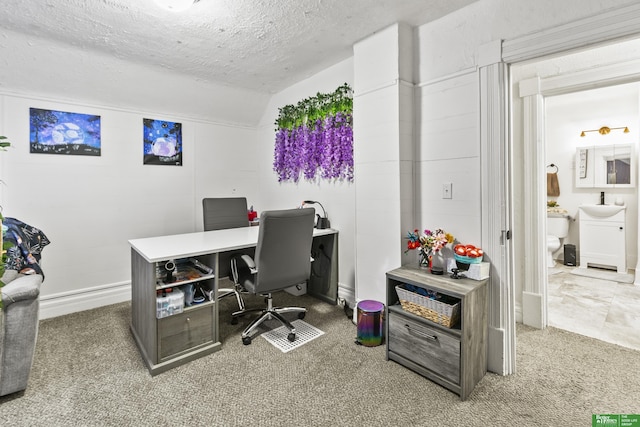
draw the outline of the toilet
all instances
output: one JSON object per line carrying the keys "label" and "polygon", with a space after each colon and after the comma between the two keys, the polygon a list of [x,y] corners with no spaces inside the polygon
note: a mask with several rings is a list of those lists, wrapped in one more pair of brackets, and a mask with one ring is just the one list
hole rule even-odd
{"label": "toilet", "polygon": [[561,246],[561,240],[568,235],[569,227],[569,217],[567,214],[553,213],[547,213],[547,244],[548,254],[547,267],[551,267],[555,266],[555,262],[553,255]]}

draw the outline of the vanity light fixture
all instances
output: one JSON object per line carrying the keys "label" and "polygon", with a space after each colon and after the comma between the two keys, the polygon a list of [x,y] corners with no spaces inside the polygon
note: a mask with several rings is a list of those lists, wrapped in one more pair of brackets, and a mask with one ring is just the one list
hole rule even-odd
{"label": "vanity light fixture", "polygon": [[630,132],[628,128],[629,127],[618,127],[610,128],[606,126],[593,130],[583,130],[580,135],[581,137],[585,137],[586,136],[585,132],[597,132],[601,134],[601,135],[605,135],[610,134],[611,130],[624,129],[623,131],[624,133],[628,133]]}
{"label": "vanity light fixture", "polygon": [[158,6],[166,10],[174,12],[179,12],[184,11],[190,8],[194,4],[201,0],[154,0]]}

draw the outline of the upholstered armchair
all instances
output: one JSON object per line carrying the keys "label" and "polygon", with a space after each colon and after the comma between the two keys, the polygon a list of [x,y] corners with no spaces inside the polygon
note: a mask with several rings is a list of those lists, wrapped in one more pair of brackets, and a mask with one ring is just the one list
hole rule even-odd
{"label": "upholstered armchair", "polygon": [[3,308],[0,312],[2,318],[0,322],[0,396],[24,390],[26,389],[33,360],[38,330],[39,314],[39,301],[40,287],[44,277],[40,274],[22,275],[13,270],[7,270],[2,279],[5,285],[1,288]]}
{"label": "upholstered armchair", "polygon": [[40,266],[41,250],[50,243],[49,239],[38,229],[13,218],[4,218],[2,222],[3,238],[12,244],[3,256],[4,273],[1,279],[4,285],[1,289],[1,294],[3,307],[0,311],[0,397],[26,389],[32,365],[38,331],[40,287],[45,277]]}

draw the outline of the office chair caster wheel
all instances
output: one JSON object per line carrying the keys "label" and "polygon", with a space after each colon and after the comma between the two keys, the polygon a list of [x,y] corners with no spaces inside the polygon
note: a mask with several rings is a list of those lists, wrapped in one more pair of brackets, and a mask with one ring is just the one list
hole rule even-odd
{"label": "office chair caster wheel", "polygon": [[251,337],[245,337],[241,339],[243,340],[242,341],[244,345],[250,345],[252,341]]}
{"label": "office chair caster wheel", "polygon": [[233,316],[231,320],[231,325],[237,325],[238,323],[238,318],[234,316]]}
{"label": "office chair caster wheel", "polygon": [[306,315],[306,312],[300,312],[297,317],[300,319],[304,319]]}
{"label": "office chair caster wheel", "polygon": [[287,337],[288,341],[293,342],[294,342],[296,337],[295,333],[289,333]]}

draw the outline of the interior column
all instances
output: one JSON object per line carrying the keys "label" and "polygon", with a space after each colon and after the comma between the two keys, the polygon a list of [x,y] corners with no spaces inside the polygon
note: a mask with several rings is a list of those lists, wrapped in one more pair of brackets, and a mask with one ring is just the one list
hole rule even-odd
{"label": "interior column", "polygon": [[354,45],[354,167],[356,226],[355,241],[356,301],[371,299],[385,303],[385,272],[402,265],[403,235],[413,227],[414,207],[414,141],[413,28],[405,24],[395,24]]}

